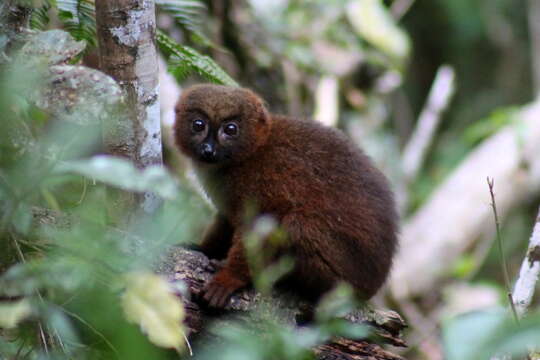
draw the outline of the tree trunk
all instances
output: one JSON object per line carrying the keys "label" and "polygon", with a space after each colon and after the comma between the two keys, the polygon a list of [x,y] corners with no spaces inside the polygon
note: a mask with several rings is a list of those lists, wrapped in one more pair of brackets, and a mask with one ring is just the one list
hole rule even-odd
{"label": "tree trunk", "polygon": [[[126,99],[125,116],[119,116],[104,124],[104,143],[108,154],[126,157],[132,160],[137,167],[142,168],[150,165],[162,163],[161,131],[160,126],[158,67],[155,40],[155,6],[153,0],[95,0],[100,63],[100,69],[115,79],[123,89]],[[151,212],[160,204],[154,194],[148,193],[137,200],[145,212]]]}
{"label": "tree trunk", "polygon": [[[5,36],[5,43],[0,42],[0,54],[8,50],[11,44],[16,38],[19,33],[28,28],[29,21],[31,12],[30,8],[19,5],[13,0],[4,0],[0,5],[0,35]],[[0,59],[0,63],[4,60]]]}

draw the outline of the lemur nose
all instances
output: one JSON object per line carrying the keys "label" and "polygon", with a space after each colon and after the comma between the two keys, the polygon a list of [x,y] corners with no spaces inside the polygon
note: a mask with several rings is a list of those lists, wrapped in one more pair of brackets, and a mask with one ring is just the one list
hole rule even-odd
{"label": "lemur nose", "polygon": [[206,160],[207,161],[214,161],[216,157],[216,149],[214,145],[209,143],[202,143],[200,147],[200,152],[202,159]]}
{"label": "lemur nose", "polygon": [[212,145],[207,143],[203,143],[201,146],[201,151],[204,156],[211,156],[215,155],[215,149]]}

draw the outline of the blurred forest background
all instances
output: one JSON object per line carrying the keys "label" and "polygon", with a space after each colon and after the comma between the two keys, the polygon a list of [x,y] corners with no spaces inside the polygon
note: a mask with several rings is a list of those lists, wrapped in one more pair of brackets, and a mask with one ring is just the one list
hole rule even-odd
{"label": "blurred forest background", "polygon": [[[377,306],[398,311],[408,321],[407,348],[392,350],[409,359],[484,359],[497,352],[523,354],[531,344],[540,345],[539,301],[537,295],[519,327],[511,321],[506,287],[516,282],[540,208],[540,105],[537,96],[540,86],[540,2],[536,0],[306,0],[226,0],[204,1],[156,0],[160,72],[160,100],[165,169],[140,173],[125,161],[89,157],[99,152],[100,123],[114,106],[115,83],[93,91],[94,101],[63,113],[50,110],[51,104],[40,97],[45,68],[55,62],[32,61],[52,48],[73,47],[69,40],[43,37],[11,48],[8,33],[0,35],[1,67],[0,112],[5,119],[0,126],[0,242],[0,359],[103,358],[113,354],[132,359],[171,357],[154,338],[149,342],[123,317],[118,298],[123,288],[130,297],[143,297],[149,285],[159,294],[164,286],[149,271],[156,259],[170,244],[194,242],[211,212],[190,184],[188,163],[175,151],[170,136],[175,103],[183,87],[203,81],[240,85],[254,89],[267,101],[270,111],[308,118],[341,128],[366,151],[392,180],[402,215],[401,248],[389,283],[373,301]],[[16,1],[31,10],[30,25],[36,32],[62,28],[83,46],[62,60],[66,67],[81,64],[98,70],[94,0]],[[221,349],[195,352],[195,358],[273,359],[278,347],[286,345],[279,358],[306,359],[305,338],[274,326],[268,335],[275,341],[265,345],[235,329]],[[127,237],[124,232],[126,208],[111,206],[112,191],[103,184],[131,191],[152,191],[164,199],[161,210],[130,225]],[[132,322],[144,325],[138,310],[129,309],[129,297],[123,294],[122,305]],[[494,179],[494,195],[501,224],[498,235],[487,178]],[[136,241],[132,237],[147,239],[131,257],[124,256]],[[146,280],[146,285],[134,280],[133,273]],[[511,284],[505,284],[504,264]]]}

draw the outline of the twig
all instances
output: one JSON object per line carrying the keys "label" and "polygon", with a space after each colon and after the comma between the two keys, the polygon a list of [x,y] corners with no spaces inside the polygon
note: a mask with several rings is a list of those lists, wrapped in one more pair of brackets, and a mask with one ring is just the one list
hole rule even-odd
{"label": "twig", "polygon": [[394,19],[398,20],[400,19],[407,13],[414,2],[414,0],[395,0],[392,4],[390,10],[391,13],[394,18]]}
{"label": "twig", "polygon": [[338,95],[339,89],[338,80],[336,76],[329,75],[321,77],[318,83],[316,93],[316,108],[314,116],[315,120],[327,126],[336,126],[339,118],[339,102]]}
{"label": "twig", "polygon": [[190,357],[191,356],[193,356],[193,352],[190,342],[185,333],[186,332],[182,332],[182,334],[184,338],[186,345],[188,349]]}
{"label": "twig", "polygon": [[[42,321],[38,319],[39,336],[43,344],[44,349],[47,356],[49,353],[47,341],[43,327]],[[16,237],[10,230],[9,232],[12,239],[20,260],[22,263],[26,263],[26,260],[21,248]],[[64,345],[56,328],[54,326],[52,329],[55,333],[57,339],[62,349],[62,350],[66,351]],[[36,293],[41,303],[44,304],[44,300],[40,291],[37,289]]]}
{"label": "twig", "polygon": [[496,237],[498,246],[501,259],[501,263],[505,286],[507,295],[514,318],[517,324],[519,320],[512,295],[509,275],[506,260],[503,249],[502,238],[500,232],[500,224],[496,204],[494,190],[494,179],[487,178],[487,182],[491,198],[491,206],[493,211],[496,228]]}
{"label": "twig", "polygon": [[527,254],[522,263],[519,276],[515,285],[513,293],[513,296],[518,315],[522,317],[527,310],[532,300],[535,288],[540,272],[540,207],[529,243]]}
{"label": "twig", "polygon": [[119,354],[117,350],[109,340],[100,332],[84,319],[75,313],[69,311],[62,307],[59,309],[68,315],[76,319],[86,326],[94,333],[103,340],[108,347],[114,352],[117,357],[118,358],[119,358]]}
{"label": "twig", "polygon": [[[415,324],[414,329],[407,336],[406,340],[409,347],[408,351],[415,349],[424,355],[424,357],[430,359],[434,358],[433,354],[426,351],[422,345],[427,343],[432,345],[436,348],[440,348],[441,344],[438,341],[437,336],[439,324],[436,320],[439,316],[437,308],[427,314],[423,314],[417,305],[413,302],[407,299],[399,300],[400,309],[411,324]],[[437,358],[442,357],[442,354],[438,354]]]}
{"label": "twig", "polygon": [[417,125],[409,141],[405,147],[403,154],[402,163],[403,172],[406,180],[410,182],[415,179],[422,165],[437,128],[441,120],[441,115],[446,109],[455,91],[455,73],[452,67],[443,64],[438,70],[425,105],[419,117]]}
{"label": "twig", "polygon": [[41,321],[38,322],[39,332],[40,338],[43,344],[45,352],[47,355],[49,354],[47,342],[44,331],[42,325]]}
{"label": "twig", "polygon": [[532,55],[531,64],[533,75],[533,82],[535,94],[540,92],[540,2],[537,0],[529,0],[528,5],[529,9],[528,14],[529,31],[531,40],[530,42],[531,46],[531,53]]}

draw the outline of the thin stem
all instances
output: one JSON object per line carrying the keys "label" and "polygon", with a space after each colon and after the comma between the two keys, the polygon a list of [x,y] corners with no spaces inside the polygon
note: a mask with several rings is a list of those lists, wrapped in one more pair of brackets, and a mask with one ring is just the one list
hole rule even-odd
{"label": "thin stem", "polygon": [[42,325],[41,321],[38,322],[38,323],[40,338],[43,344],[45,352],[47,355],[49,354],[47,342],[44,331]]}
{"label": "thin stem", "polygon": [[[26,264],[26,260],[15,234],[10,230],[10,235],[12,239],[17,252],[21,262]],[[45,352],[47,355],[49,354],[47,341],[41,320],[38,320],[39,334],[44,347]],[[60,346],[65,353],[65,347],[61,338],[56,328],[54,326],[52,329],[54,332]],[[41,303],[41,305],[45,303],[42,295],[40,291],[36,290],[37,296]]]}
{"label": "thin stem", "polygon": [[76,319],[80,322],[86,326],[99,337],[105,342],[105,343],[116,355],[119,359],[119,354],[117,350],[114,346],[100,331],[95,328],[87,321],[83,318],[81,317],[77,314],[67,310],[63,308],[61,308],[62,311],[68,315]]}
{"label": "thin stem", "polygon": [[396,20],[400,20],[409,10],[413,4],[415,0],[395,0],[392,4],[390,8],[390,11],[392,15]]}
{"label": "thin stem", "polygon": [[515,322],[519,324],[519,320],[513,299],[511,288],[510,279],[506,259],[504,255],[502,239],[500,232],[500,224],[496,204],[494,190],[494,179],[487,178],[487,183],[489,188],[491,199],[491,206],[493,211],[496,228],[496,238],[499,250],[499,254],[501,259],[501,263],[505,286],[508,298]]}

